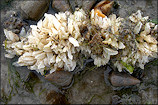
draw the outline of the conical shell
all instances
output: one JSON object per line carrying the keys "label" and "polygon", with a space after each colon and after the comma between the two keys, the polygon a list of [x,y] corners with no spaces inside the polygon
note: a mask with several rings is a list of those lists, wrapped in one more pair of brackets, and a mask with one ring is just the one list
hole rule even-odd
{"label": "conical shell", "polygon": [[136,79],[138,78],[132,77],[132,76],[125,73],[116,72],[112,72],[110,76],[109,77],[110,81],[113,86],[126,86],[135,85],[140,83],[140,80]]}

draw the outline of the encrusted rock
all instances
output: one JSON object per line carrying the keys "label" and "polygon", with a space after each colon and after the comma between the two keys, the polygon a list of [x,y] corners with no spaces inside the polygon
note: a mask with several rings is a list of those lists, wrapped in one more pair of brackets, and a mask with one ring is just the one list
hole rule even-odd
{"label": "encrusted rock", "polygon": [[22,28],[22,27],[26,27],[24,28],[28,30],[29,28],[28,23],[25,22],[21,19],[16,16],[15,17],[13,13],[12,16],[11,14],[9,18],[7,18],[4,22],[3,20],[4,24],[3,22],[3,27],[11,31],[16,34],[19,34]]}

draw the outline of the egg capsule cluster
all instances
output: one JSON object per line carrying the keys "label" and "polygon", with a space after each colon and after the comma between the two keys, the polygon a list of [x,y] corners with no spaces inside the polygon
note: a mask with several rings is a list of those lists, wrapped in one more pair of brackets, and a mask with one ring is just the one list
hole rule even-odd
{"label": "egg capsule cluster", "polygon": [[[140,11],[138,11],[129,17],[130,23],[135,28],[131,29],[133,34],[121,35],[123,34],[125,19],[118,17],[114,14],[112,14],[109,16],[100,17],[97,12],[93,9],[91,10],[90,17],[81,9],[77,9],[73,14],[67,11],[65,13],[61,12],[57,13],[54,15],[45,13],[44,19],[39,21],[36,25],[30,25],[31,31],[26,33],[24,27],[21,31],[19,35],[16,34],[11,31],[4,29],[4,33],[6,37],[4,44],[7,54],[4,55],[9,58],[13,58],[15,55],[19,56],[18,61],[13,64],[21,66],[27,66],[29,69],[39,71],[43,76],[44,70],[48,70],[51,73],[55,71],[60,68],[65,70],[72,71],[74,70],[76,66],[79,53],[81,53],[94,59],[94,64],[98,66],[105,65],[110,61],[108,60],[115,58],[114,62],[113,62],[120,72],[125,68],[131,73],[132,73],[131,67],[137,66],[143,69],[145,64],[149,61],[149,57],[156,57],[157,51],[157,39],[156,41],[157,33],[157,26],[153,23],[147,21],[149,17],[142,17]],[[134,45],[129,43],[135,40]],[[128,41],[120,40],[123,38]],[[137,37],[133,38],[133,35]]]}

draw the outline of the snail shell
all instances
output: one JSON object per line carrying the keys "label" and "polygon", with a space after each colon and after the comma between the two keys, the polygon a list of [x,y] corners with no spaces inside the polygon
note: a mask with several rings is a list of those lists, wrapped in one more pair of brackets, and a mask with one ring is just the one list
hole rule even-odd
{"label": "snail shell", "polygon": [[94,12],[98,14],[98,16],[103,17],[103,18],[108,15],[109,15],[112,7],[114,3],[114,1],[105,0],[100,2],[94,7]]}
{"label": "snail shell", "polygon": [[112,72],[110,76],[109,77],[110,81],[113,86],[126,86],[135,85],[141,83],[139,82],[141,81],[136,78],[128,74],[124,73],[116,72]]}

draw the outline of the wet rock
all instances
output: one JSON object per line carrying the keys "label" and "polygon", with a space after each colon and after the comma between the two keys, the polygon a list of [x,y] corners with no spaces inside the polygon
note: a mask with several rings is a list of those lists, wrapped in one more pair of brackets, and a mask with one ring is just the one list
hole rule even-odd
{"label": "wet rock", "polygon": [[9,83],[6,88],[2,88],[2,89],[6,89],[7,87],[8,92],[7,94],[4,90],[2,95],[3,95],[2,99],[3,103],[14,104],[68,104],[68,102],[66,98],[61,91],[57,87],[46,80],[45,79],[44,77],[35,71],[30,71],[25,67],[16,67],[12,65],[12,61],[13,62],[17,59],[13,59],[11,60],[7,60],[8,64],[8,81],[5,81],[8,83],[9,80]]}
{"label": "wet rock", "polygon": [[112,85],[115,86],[126,86],[135,85],[140,83],[140,80],[136,79],[138,78],[135,78],[128,74],[124,73],[117,72],[113,72],[109,75],[109,79]]}
{"label": "wet rock", "polygon": [[120,104],[121,103],[121,99],[118,95],[114,95],[113,97],[112,95],[112,100],[111,104]]}
{"label": "wet rock", "polygon": [[44,104],[68,104],[68,102],[66,98],[61,92],[58,88],[53,85],[49,83],[42,83],[44,84],[37,83],[36,85],[35,83],[34,89],[35,95],[39,98],[41,103]]}
{"label": "wet rock", "polygon": [[144,74],[143,79],[142,77],[142,81],[146,84],[152,84],[156,86],[158,85],[158,82],[156,81],[158,81],[156,77],[158,77],[158,59],[154,59],[154,60],[145,65]]}
{"label": "wet rock", "polygon": [[[151,104],[157,104],[158,102],[157,98],[158,100],[158,93],[157,95],[158,90],[157,89],[157,85],[153,85],[149,84],[148,86],[145,85],[144,87],[142,83],[142,86],[139,88],[142,88],[138,91],[140,96],[141,96],[142,102],[142,103]],[[143,88],[145,89],[142,89]]]}
{"label": "wet rock", "polygon": [[76,8],[81,8],[82,6],[82,0],[69,0],[70,5],[73,11],[74,12]]}
{"label": "wet rock", "polygon": [[92,62],[91,64],[86,65],[85,69],[79,74],[75,74],[74,84],[68,90],[67,88],[67,92],[65,92],[66,97],[67,95],[68,101],[72,104],[110,104],[111,98],[113,94],[114,96],[114,92],[111,87],[106,85],[104,82],[104,69],[102,68],[95,68],[94,70],[94,66]]}
{"label": "wet rock", "polygon": [[[2,101],[6,102],[4,103],[7,104],[40,104],[40,102],[38,98],[36,97],[35,96],[30,90],[29,92],[27,87],[27,91],[25,87],[24,88],[25,84],[25,80],[29,74],[29,70],[28,69],[23,67],[21,68],[16,67],[12,65],[12,63],[14,59],[10,60],[8,60],[8,59],[4,61],[8,63],[8,66],[4,68],[7,68],[3,70],[9,71],[7,73],[7,78],[5,79],[5,83],[8,85],[4,88],[5,90],[3,91],[7,94],[3,94],[3,98],[4,98]],[[5,98],[6,100],[4,100]]]}
{"label": "wet rock", "polygon": [[35,72],[30,72],[30,73],[26,82],[29,84],[30,84],[31,88],[32,88],[35,95],[36,96],[37,96],[42,104],[68,104],[68,102],[66,98],[58,88],[49,82],[45,80],[45,78],[37,73],[38,72],[33,71]]}
{"label": "wet rock", "polygon": [[144,74],[142,78],[142,82],[139,87],[139,90],[138,90],[140,97],[141,95],[142,103],[151,104],[157,104],[158,102],[158,93],[157,95],[158,91],[157,87],[158,85],[158,78],[157,80],[158,76],[158,59],[154,59],[154,60],[150,62],[145,65]]}
{"label": "wet rock", "polygon": [[5,7],[10,5],[10,3],[14,0],[1,0],[1,4],[0,9],[6,8]]}
{"label": "wet rock", "polygon": [[134,93],[132,94],[123,94],[121,97],[121,101],[120,99],[121,103],[122,104],[142,104],[141,101],[141,97],[138,95]]}
{"label": "wet rock", "polygon": [[84,11],[89,12],[92,8],[93,6],[96,2],[96,0],[83,0],[82,3],[82,7]]}
{"label": "wet rock", "polygon": [[[64,95],[63,95],[60,93],[58,93],[54,91],[51,91],[47,94],[46,99],[46,104],[69,104],[67,100]],[[52,98],[53,97],[55,98]]]}
{"label": "wet rock", "polygon": [[53,0],[52,3],[52,8],[54,8],[58,11],[62,11],[63,12],[67,11],[67,10],[72,12],[75,11],[75,8],[83,8],[84,11],[89,12],[93,6],[96,2],[98,0]]}
{"label": "wet rock", "polygon": [[59,13],[60,10],[61,12],[70,11],[72,12],[72,10],[69,4],[69,1],[67,0],[53,0],[52,3],[52,8],[56,9]]}
{"label": "wet rock", "polygon": [[52,73],[47,75],[45,78],[47,80],[53,83],[54,83],[59,86],[66,87],[70,85],[72,83],[73,75],[71,72],[65,71],[61,70],[63,71],[56,71]]}
{"label": "wet rock", "polygon": [[106,69],[104,72],[104,80],[106,84],[106,85],[111,86],[111,84],[109,80],[109,76],[110,74],[113,70],[114,69],[110,66],[108,65],[107,64]]}
{"label": "wet rock", "polygon": [[69,2],[71,6],[73,11],[75,11],[75,8],[83,8],[84,11],[89,12],[93,6],[96,2],[98,0],[69,0]]}
{"label": "wet rock", "polygon": [[30,72],[25,81],[23,87],[24,85],[25,90],[30,91],[28,92],[33,92],[34,85],[37,83],[40,83],[40,79],[35,72]]}
{"label": "wet rock", "polygon": [[41,18],[46,11],[47,11],[49,6],[50,0],[37,0],[39,1],[31,0],[32,1],[28,0],[30,1],[25,1],[21,2],[20,6],[22,17],[25,19],[37,20]]}
{"label": "wet rock", "polygon": [[125,17],[126,17],[132,14],[132,13],[138,11],[136,10],[140,10],[143,11],[143,15],[145,16],[149,16],[151,20],[152,19],[157,19],[157,0],[124,0],[126,1],[121,0],[117,0],[118,4],[120,4],[120,8],[118,12],[118,16]]}

